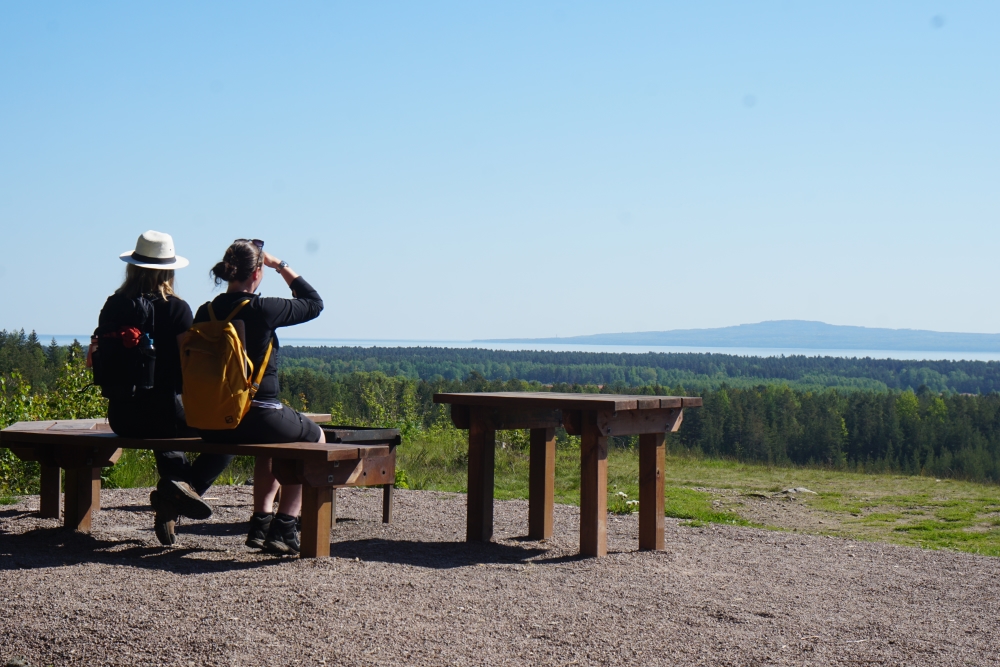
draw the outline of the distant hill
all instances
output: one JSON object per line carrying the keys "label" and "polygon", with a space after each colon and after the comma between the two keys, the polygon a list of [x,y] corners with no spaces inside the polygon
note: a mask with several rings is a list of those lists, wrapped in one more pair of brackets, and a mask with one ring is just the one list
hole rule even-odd
{"label": "distant hill", "polygon": [[476,343],[579,343],[595,345],[646,345],[712,347],[780,348],[871,350],[947,351],[962,352],[1000,352],[1000,334],[951,333],[924,330],[871,328],[856,326],[831,325],[822,322],[795,320],[780,320],[711,329],[693,329],[650,332],[599,334],[555,338],[477,340]]}

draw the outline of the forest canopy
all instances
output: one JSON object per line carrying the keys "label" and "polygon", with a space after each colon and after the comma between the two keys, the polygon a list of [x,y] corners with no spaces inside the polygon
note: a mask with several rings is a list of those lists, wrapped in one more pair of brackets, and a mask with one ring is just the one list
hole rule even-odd
{"label": "forest canopy", "polygon": [[426,380],[462,380],[474,372],[489,380],[519,379],[547,384],[558,383],[633,386],[683,386],[691,390],[714,389],[721,386],[750,387],[762,384],[779,384],[801,389],[832,388],[863,391],[916,390],[924,386],[935,392],[984,394],[1000,390],[1000,362],[966,361],[917,361],[886,359],[794,356],[782,357],[760,357],[707,353],[635,353],[511,351],[465,348],[410,347],[286,347],[280,351],[283,369],[306,368],[336,379],[357,372],[381,372],[387,375]]}

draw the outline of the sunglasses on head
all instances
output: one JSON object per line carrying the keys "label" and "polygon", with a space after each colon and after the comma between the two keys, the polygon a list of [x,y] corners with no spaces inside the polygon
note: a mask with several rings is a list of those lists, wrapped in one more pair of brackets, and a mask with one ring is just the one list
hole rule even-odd
{"label": "sunglasses on head", "polygon": [[258,249],[262,250],[264,246],[264,241],[259,239],[237,239],[233,242],[236,243],[245,242],[250,243],[257,247]]}

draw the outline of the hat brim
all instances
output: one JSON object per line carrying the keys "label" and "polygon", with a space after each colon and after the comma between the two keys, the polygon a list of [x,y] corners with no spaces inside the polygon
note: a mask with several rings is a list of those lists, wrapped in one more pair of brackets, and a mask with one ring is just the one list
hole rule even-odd
{"label": "hat brim", "polygon": [[134,251],[126,251],[120,255],[120,259],[125,262],[143,268],[165,270],[170,270],[183,268],[189,265],[189,260],[180,256],[175,256],[168,261],[161,263],[151,263],[133,258]]}

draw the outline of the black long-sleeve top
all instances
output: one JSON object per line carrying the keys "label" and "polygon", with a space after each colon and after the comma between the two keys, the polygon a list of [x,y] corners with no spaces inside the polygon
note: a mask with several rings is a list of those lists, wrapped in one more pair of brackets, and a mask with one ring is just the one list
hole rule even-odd
{"label": "black long-sleeve top", "polygon": [[[258,373],[265,354],[268,342],[273,340],[273,348],[265,373],[255,397],[256,401],[276,401],[280,391],[277,374],[277,357],[279,345],[274,329],[295,325],[315,319],[321,312],[324,306],[322,299],[315,289],[300,276],[290,284],[293,298],[262,297],[241,292],[220,294],[211,302],[215,316],[220,320],[225,319],[240,302],[248,298],[250,302],[232,319],[244,321],[246,351],[254,367],[254,377]],[[210,321],[207,304],[200,306],[194,317],[194,323]]]}
{"label": "black long-sleeve top", "polygon": [[[151,333],[156,349],[156,363],[154,369],[154,393],[169,395],[171,402],[174,394],[181,394],[182,380],[179,349],[176,337],[186,331],[192,326],[192,315],[190,306],[185,301],[173,295],[164,298],[156,298],[152,300],[154,312],[154,328]],[[129,314],[133,312],[130,300],[113,294],[107,300],[99,315],[99,329],[109,329],[131,324]]]}

